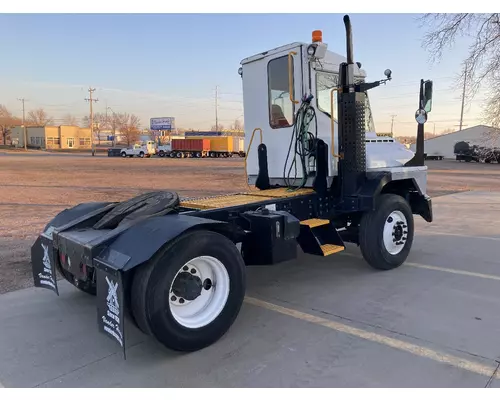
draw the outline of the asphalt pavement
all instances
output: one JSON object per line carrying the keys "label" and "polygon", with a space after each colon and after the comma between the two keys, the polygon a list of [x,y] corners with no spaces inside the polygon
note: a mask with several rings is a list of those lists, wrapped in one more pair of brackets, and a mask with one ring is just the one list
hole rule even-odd
{"label": "asphalt pavement", "polygon": [[322,259],[300,253],[299,259],[278,265],[249,268],[247,297],[239,317],[228,333],[217,344],[196,353],[180,354],[165,350],[132,326],[127,326],[127,360],[114,342],[97,332],[95,303],[93,298],[63,283],[59,297],[47,290],[31,288],[0,295],[0,385],[7,387],[500,387],[498,367],[500,359],[500,264],[500,193],[469,192],[434,198],[435,221],[430,225],[417,216],[414,246],[407,263],[393,271],[374,271],[362,259],[356,246],[349,246],[347,251]]}

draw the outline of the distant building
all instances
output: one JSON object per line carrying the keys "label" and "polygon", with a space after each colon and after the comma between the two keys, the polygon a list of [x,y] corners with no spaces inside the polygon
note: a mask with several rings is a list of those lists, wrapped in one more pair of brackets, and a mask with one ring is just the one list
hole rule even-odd
{"label": "distant building", "polygon": [[[91,149],[91,133],[90,128],[83,128],[75,126],[60,125],[62,126],[26,126],[27,147],[31,148],[48,149]],[[24,130],[22,126],[15,126],[11,132],[11,138],[12,144],[16,147],[24,147]]]}
{"label": "distant building", "polygon": [[[424,153],[425,153],[431,156],[442,156],[445,158],[455,158],[454,149],[455,143],[463,141],[467,142],[471,145],[475,145],[489,147],[500,146],[500,130],[486,125],[478,125],[473,127],[435,137],[428,139],[424,141]],[[414,153],[416,150],[416,144],[411,144],[410,148]]]}

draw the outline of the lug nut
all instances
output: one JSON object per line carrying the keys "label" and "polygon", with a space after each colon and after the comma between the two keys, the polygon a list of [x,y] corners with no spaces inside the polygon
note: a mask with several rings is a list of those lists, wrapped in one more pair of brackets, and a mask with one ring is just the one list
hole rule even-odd
{"label": "lug nut", "polygon": [[171,301],[176,301],[177,300],[176,296],[172,296],[171,299]]}
{"label": "lug nut", "polygon": [[185,271],[187,271],[189,268],[186,266],[184,266],[183,269]]}
{"label": "lug nut", "polygon": [[388,223],[392,223],[393,222],[393,218],[391,217],[389,217],[387,221]]}
{"label": "lug nut", "polygon": [[191,274],[196,274],[197,271],[193,268],[192,270],[191,268],[191,272],[190,270]]}
{"label": "lug nut", "polygon": [[182,298],[180,298],[179,301],[180,304],[183,304],[184,303],[184,299]]}

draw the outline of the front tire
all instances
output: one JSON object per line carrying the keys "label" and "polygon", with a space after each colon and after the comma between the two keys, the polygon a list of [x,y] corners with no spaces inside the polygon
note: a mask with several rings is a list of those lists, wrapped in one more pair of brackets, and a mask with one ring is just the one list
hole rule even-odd
{"label": "front tire", "polygon": [[144,332],[153,336],[167,348],[178,351],[196,351],[209,346],[221,338],[230,328],[238,315],[244,298],[246,287],[246,275],[245,266],[240,253],[234,244],[224,236],[210,231],[195,231],[183,235],[171,243],[144,267],[138,270],[134,277],[131,290],[132,313],[140,329]]}
{"label": "front tire", "polygon": [[413,242],[414,232],[414,223],[412,211],[408,203],[403,197],[393,194],[383,194],[377,198],[375,210],[364,214],[361,220],[359,232],[359,241],[361,252],[364,258],[373,268],[383,270],[388,270],[396,268],[403,264],[408,256]]}

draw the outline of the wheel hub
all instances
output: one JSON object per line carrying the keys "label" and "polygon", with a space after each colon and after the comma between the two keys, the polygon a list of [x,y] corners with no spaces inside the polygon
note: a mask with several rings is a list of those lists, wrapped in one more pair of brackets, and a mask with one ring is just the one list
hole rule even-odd
{"label": "wheel hub", "polygon": [[228,297],[230,285],[228,273],[224,265],[219,260],[209,256],[200,256],[190,261],[179,270],[173,280],[169,293],[168,306],[174,318],[183,326],[189,328],[198,328],[207,324],[214,320],[223,309]]}
{"label": "wheel hub", "polygon": [[394,226],[393,231],[393,237],[394,237],[393,241],[396,242],[400,241],[402,239],[403,235],[403,229],[402,224],[403,223],[399,222]]}
{"label": "wheel hub", "polygon": [[188,271],[188,272],[182,271],[184,272],[179,273],[177,277],[174,282],[172,290],[173,294],[178,297],[190,301],[195,300],[201,293],[203,286],[201,279],[197,276]]}
{"label": "wheel hub", "polygon": [[384,227],[383,236],[384,245],[386,249],[391,255],[395,255],[401,252],[405,245],[407,240],[408,230],[407,220],[405,216],[401,211],[395,211],[390,214],[386,220]]}

